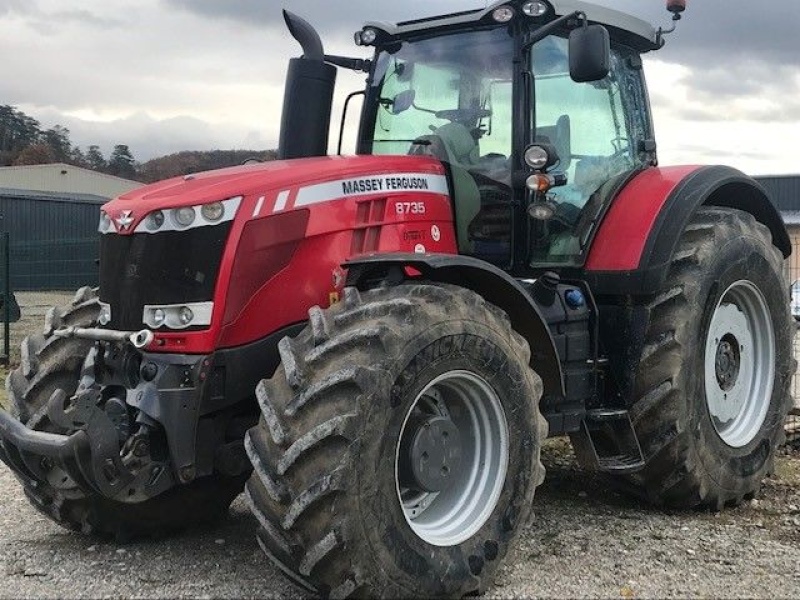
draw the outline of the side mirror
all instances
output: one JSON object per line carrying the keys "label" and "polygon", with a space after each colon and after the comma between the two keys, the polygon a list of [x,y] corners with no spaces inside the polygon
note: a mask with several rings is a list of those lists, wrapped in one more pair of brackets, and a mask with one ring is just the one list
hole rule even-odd
{"label": "side mirror", "polygon": [[397,70],[396,68],[397,80],[400,82],[407,83],[412,81],[414,74],[415,67],[415,63],[410,62],[406,62],[398,65]]}
{"label": "side mirror", "polygon": [[394,115],[399,115],[412,107],[414,103],[417,90],[411,89],[398,93],[393,100],[391,106],[391,113]]}
{"label": "side mirror", "polygon": [[607,29],[601,25],[590,25],[577,28],[571,32],[569,40],[569,50],[570,72],[572,80],[578,83],[600,81],[609,75],[611,64],[610,37]]}

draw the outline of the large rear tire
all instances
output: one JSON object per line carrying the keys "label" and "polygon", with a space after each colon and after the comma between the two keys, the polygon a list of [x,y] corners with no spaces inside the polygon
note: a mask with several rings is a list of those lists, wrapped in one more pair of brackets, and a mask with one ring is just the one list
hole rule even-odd
{"label": "large rear tire", "polygon": [[656,504],[683,508],[705,506],[717,509],[736,504],[757,492],[764,477],[772,472],[775,449],[784,441],[784,420],[792,404],[788,389],[796,364],[792,356],[792,325],[781,254],[772,243],[769,230],[747,213],[733,209],[707,208],[698,211],[682,236],[664,288],[652,301],[645,345],[637,372],[631,417],[646,460],[645,470],[628,478],[634,489]]}
{"label": "large rear tire", "polygon": [[325,310],[312,308],[309,326],[297,338],[280,342],[282,365],[272,379],[261,381],[257,393],[264,417],[247,435],[245,444],[255,470],[246,488],[246,498],[261,525],[257,539],[269,557],[297,584],[330,597],[425,597],[460,596],[487,588],[504,556],[528,520],[534,491],[545,475],[538,456],[547,428],[537,408],[543,384],[529,366],[529,345],[511,329],[507,315],[470,291],[451,286],[403,285],[363,293],[348,287],[342,303]]}
{"label": "large rear tire", "polygon": [[[57,467],[52,467],[48,484],[20,477],[26,495],[37,510],[60,525],[68,529],[123,541],[146,536],[159,536],[202,523],[212,522],[224,516],[233,500],[242,490],[247,476],[229,477],[217,475],[199,480],[187,486],[176,487],[157,497],[138,504],[126,504],[110,500],[96,494],[86,494],[77,488],[57,485],[68,480],[60,475]],[[51,309],[46,319],[44,333],[26,338],[21,345],[21,365],[9,374],[6,384],[13,414],[30,428],[37,430],[64,434],[50,422],[44,409],[53,392],[60,388],[69,395],[76,391],[84,361],[92,346],[92,342],[75,338],[64,339],[53,336],[53,330],[63,327],[96,327],[100,308],[95,289],[80,289],[69,307]]]}

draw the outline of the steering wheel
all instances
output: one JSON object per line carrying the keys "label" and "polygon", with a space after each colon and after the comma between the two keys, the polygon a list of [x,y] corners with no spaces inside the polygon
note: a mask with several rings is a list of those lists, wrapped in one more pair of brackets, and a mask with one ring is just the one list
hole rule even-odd
{"label": "steering wheel", "polygon": [[491,111],[486,109],[474,108],[466,108],[464,109],[456,109],[436,111],[436,118],[466,125],[471,125],[480,120],[491,116]]}

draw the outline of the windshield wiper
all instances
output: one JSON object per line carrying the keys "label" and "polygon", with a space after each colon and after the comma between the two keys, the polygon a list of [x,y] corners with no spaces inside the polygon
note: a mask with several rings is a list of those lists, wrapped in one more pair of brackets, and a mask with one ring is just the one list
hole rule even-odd
{"label": "windshield wiper", "polygon": [[428,146],[432,144],[431,140],[421,139],[377,139],[373,140],[373,143],[385,143],[406,142],[424,146]]}

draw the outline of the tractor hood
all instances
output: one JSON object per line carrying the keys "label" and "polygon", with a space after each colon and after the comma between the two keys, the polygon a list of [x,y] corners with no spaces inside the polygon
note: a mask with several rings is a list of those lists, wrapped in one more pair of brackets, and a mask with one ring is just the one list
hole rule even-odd
{"label": "tractor hood", "polygon": [[290,209],[302,194],[314,196],[313,202],[299,200],[298,205],[314,204],[384,191],[411,191],[428,187],[432,191],[447,194],[443,165],[433,158],[414,156],[360,156],[344,157],[334,156],[268,162],[200,173],[171,179],[134,190],[115,199],[103,206],[102,210],[110,219],[111,230],[106,233],[132,234],[150,213],[185,207],[196,207],[215,202],[238,199],[238,219],[243,214],[256,217]]}

